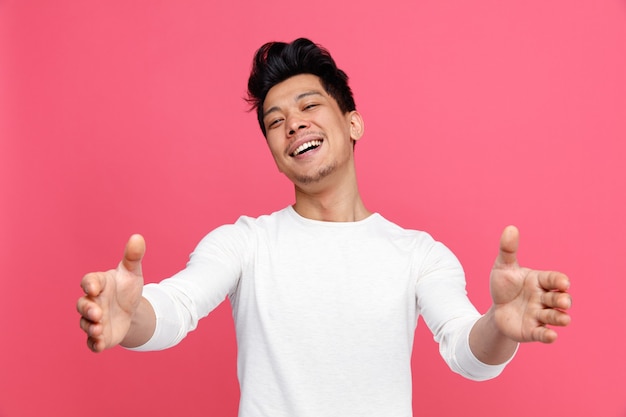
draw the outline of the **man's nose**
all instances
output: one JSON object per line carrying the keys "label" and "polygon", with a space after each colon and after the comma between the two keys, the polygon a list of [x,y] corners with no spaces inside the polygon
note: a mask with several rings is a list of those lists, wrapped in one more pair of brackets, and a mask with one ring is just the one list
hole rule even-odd
{"label": "man's nose", "polygon": [[297,116],[293,116],[289,121],[287,125],[288,127],[288,135],[291,136],[295,134],[300,130],[305,129],[309,126],[309,122],[305,119],[301,117]]}

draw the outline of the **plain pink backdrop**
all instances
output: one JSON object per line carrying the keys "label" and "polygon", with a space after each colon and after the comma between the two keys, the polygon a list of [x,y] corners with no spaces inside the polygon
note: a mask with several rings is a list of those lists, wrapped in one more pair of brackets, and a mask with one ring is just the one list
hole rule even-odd
{"label": "plain pink backdrop", "polygon": [[81,277],[87,272],[115,267],[130,233],[144,233],[149,247],[143,268],[149,281],[158,281],[182,268],[195,245],[207,232],[244,214],[257,216],[293,203],[292,186],[278,174],[254,119],[243,100],[252,53],[264,42],[306,36],[327,47],[349,75],[367,130],[355,151],[365,205],[403,226],[426,230],[453,249],[466,268],[470,296],[482,312],[489,306],[488,275],[502,228],[512,222],[522,230],[520,261],[528,267],[563,270],[572,277],[573,322],[554,345],[524,345],[500,378],[482,383],[467,381],[447,370],[427,329],[420,320],[414,350],[414,407],[416,416],[581,416],[626,417],[626,340],[624,236],[624,193],[626,189],[626,4],[623,0],[314,2],[94,1],[0,1],[0,416],[235,416],[237,411],[236,348],[228,303],[224,303],[179,346],[169,351],[141,354],[115,349],[98,355],[88,352],[75,309]]}

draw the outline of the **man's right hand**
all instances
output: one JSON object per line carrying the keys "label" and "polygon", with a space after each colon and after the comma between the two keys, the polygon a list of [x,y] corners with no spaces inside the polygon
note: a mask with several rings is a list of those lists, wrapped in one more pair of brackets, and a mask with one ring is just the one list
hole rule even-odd
{"label": "man's right hand", "polygon": [[[123,259],[116,269],[103,272],[95,272],[85,275],[80,283],[85,294],[77,301],[77,309],[81,316],[80,327],[87,335],[87,344],[92,351],[99,352],[122,343],[128,336],[136,314],[142,303],[142,291],[144,282],[142,274],[141,261],[145,252],[145,242],[143,236],[133,234],[127,242]],[[144,299],[142,304],[147,304]]]}

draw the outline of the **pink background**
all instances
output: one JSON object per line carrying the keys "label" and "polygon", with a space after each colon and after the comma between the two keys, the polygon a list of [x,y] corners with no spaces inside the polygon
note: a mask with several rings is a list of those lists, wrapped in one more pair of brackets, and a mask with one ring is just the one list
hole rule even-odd
{"label": "pink background", "polygon": [[482,383],[467,381],[447,370],[425,325],[417,326],[414,360],[414,406],[416,415],[437,416],[626,416],[626,339],[624,238],[626,231],[624,212],[626,127],[626,3],[622,0],[486,1],[285,2],[129,1],[0,1],[0,416],[235,416],[237,411],[236,350],[230,310],[226,302],[175,350],[142,354],[116,349],[97,355],[87,350],[75,307],[84,273],[116,266],[130,233],[144,233],[149,247],[144,266],[148,281],[158,281],[183,267],[191,250],[206,232],[243,214],[254,216],[280,209],[294,201],[290,184],[278,174],[255,121],[243,101],[252,54],[263,42],[307,36],[327,47],[350,76],[358,107],[366,120],[366,135],[356,148],[361,189],[367,206],[406,227],[427,230],[454,250],[466,268],[470,295],[481,312],[489,306],[488,273],[495,256],[501,228],[512,222],[522,230],[520,259],[525,266],[562,270],[570,275],[574,297],[573,322],[554,345],[524,345],[500,379]]}

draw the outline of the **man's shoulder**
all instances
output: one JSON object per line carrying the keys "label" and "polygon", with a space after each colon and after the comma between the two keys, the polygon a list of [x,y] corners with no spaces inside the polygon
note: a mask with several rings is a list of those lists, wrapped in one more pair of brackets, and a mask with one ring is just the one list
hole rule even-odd
{"label": "man's shoulder", "polygon": [[242,225],[253,226],[257,225],[262,226],[267,224],[287,221],[289,217],[290,206],[284,208],[267,214],[253,215],[241,215],[235,223],[235,225],[239,224]]}
{"label": "man's shoulder", "polygon": [[430,234],[426,231],[415,228],[406,227],[386,218],[377,212],[378,220],[376,223],[381,229],[390,234],[399,238],[416,238],[428,240],[434,240]]}

